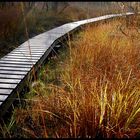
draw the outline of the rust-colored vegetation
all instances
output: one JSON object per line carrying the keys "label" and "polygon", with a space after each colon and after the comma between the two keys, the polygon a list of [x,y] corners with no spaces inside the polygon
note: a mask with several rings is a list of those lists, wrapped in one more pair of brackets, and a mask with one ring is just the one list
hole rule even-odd
{"label": "rust-colored vegetation", "polygon": [[[136,29],[133,28],[131,32],[125,25],[124,20],[116,20],[100,24],[97,26],[87,27],[85,31],[81,32],[77,40],[68,42],[69,46],[68,48],[67,57],[62,56],[63,59],[55,59],[56,63],[56,66],[52,68],[48,66],[42,71],[41,78],[42,80],[35,82],[32,86],[31,91],[26,95],[30,96],[26,99],[27,103],[25,109],[18,109],[15,111],[16,123],[17,129],[22,136],[29,137],[69,137],[82,138],[80,137],[97,138],[135,138],[139,136],[140,132],[140,54],[140,45],[139,34]],[[123,24],[125,35],[121,30],[119,26]],[[54,80],[50,80],[49,77],[54,77]]]}

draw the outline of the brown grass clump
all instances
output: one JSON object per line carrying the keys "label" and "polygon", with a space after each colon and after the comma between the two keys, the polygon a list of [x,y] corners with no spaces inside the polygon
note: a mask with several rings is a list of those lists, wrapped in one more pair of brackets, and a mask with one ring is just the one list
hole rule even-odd
{"label": "brown grass clump", "polygon": [[[49,84],[38,82],[33,85],[32,92],[35,95],[31,99],[26,109],[25,110],[17,109],[16,117],[17,125],[21,128],[22,132],[30,137],[72,137],[79,138],[83,137],[94,138],[136,138],[140,133],[140,61],[140,50],[139,45],[140,41],[137,37],[136,41],[131,39],[132,33],[129,33],[129,37],[125,36],[118,28],[122,21],[114,21],[105,24],[101,24],[96,27],[87,27],[85,31],[80,34],[81,38],[73,43],[69,42],[70,55],[64,62],[58,63],[58,67],[62,70],[58,72],[56,76],[59,76],[59,81],[61,81],[61,85]],[[132,37],[139,36],[135,32]],[[128,32],[127,28],[124,32]]]}

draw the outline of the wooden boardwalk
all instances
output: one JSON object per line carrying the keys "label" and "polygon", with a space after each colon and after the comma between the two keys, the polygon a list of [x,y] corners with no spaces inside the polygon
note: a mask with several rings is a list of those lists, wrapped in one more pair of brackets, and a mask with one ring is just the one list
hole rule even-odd
{"label": "wooden boardwalk", "polygon": [[[28,79],[31,74],[34,66],[35,72],[38,68],[44,61],[53,48],[54,47],[59,43],[59,41],[66,37],[68,33],[73,33],[76,29],[77,31],[80,26],[87,24],[95,22],[102,20],[110,19],[110,18],[123,16],[123,14],[113,14],[111,15],[107,15],[94,18],[75,22],[65,24],[61,26],[48,31],[38,35],[32,38],[25,42],[15,49],[2,58],[0,60],[0,117],[2,117],[15,99],[18,97],[18,93],[20,93],[25,85],[26,85]],[[130,15],[134,13],[132,13],[126,13],[126,15]],[[30,45],[30,50],[29,47],[28,42]]]}

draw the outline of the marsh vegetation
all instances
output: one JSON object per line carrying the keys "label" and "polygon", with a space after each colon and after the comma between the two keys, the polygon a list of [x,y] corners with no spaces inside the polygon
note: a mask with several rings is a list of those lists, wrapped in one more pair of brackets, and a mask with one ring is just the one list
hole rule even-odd
{"label": "marsh vegetation", "polygon": [[97,24],[92,24],[85,27],[81,32],[76,35],[74,39],[68,37],[67,43],[59,50],[57,55],[52,56],[47,63],[41,70],[38,76],[38,79],[30,84],[30,91],[21,99],[25,103],[20,105],[20,107],[14,109],[12,117],[9,119],[9,123],[7,123],[1,127],[1,136],[4,137],[45,138],[136,138],[140,137],[140,35],[139,31],[140,25],[139,20],[139,16],[132,16],[130,21],[124,17],[111,20]]}

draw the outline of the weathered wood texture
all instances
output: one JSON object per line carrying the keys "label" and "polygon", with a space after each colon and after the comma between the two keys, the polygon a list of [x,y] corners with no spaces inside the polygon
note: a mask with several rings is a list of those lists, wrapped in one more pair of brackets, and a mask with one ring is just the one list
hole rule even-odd
{"label": "weathered wood texture", "polygon": [[[15,49],[2,58],[0,60],[0,117],[4,115],[6,111],[15,99],[16,98],[18,98],[17,93],[20,93],[25,84],[29,78],[29,74],[30,76],[34,65],[34,70],[37,71],[38,67],[42,64],[49,54],[53,48],[54,47],[61,41],[67,37],[68,33],[70,33],[70,34],[79,29],[79,27],[84,25],[102,20],[106,20],[115,17],[119,17],[124,15],[122,14],[113,14],[111,15],[107,15],[94,18],[65,24],[61,26],[48,31],[38,35],[32,38],[25,42]],[[130,15],[134,13],[128,13],[125,15]]]}

